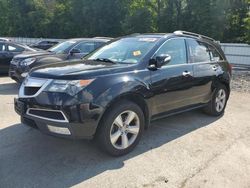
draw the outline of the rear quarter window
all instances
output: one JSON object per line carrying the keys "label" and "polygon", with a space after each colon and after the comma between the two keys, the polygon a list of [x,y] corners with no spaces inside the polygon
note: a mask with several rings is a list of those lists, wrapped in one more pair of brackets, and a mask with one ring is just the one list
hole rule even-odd
{"label": "rear quarter window", "polygon": [[211,59],[211,61],[220,61],[224,59],[222,57],[216,48],[211,45],[208,45],[209,50]]}

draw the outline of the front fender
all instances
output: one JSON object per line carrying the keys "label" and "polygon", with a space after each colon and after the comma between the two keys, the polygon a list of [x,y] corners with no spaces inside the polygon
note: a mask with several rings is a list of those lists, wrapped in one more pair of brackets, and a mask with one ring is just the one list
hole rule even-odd
{"label": "front fender", "polygon": [[135,94],[140,96],[145,99],[149,97],[150,96],[150,92],[148,84],[143,81],[139,80],[135,78],[127,78],[125,77],[124,79],[117,81],[114,80],[114,82],[112,85],[112,87],[108,88],[102,92],[99,96],[97,96],[93,102],[93,103],[106,109],[109,105],[111,103],[115,100],[119,98],[124,96],[131,95]]}

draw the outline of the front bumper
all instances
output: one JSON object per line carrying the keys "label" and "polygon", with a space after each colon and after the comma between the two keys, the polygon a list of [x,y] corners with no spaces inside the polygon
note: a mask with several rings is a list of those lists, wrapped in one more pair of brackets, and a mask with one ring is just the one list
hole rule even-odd
{"label": "front bumper", "polygon": [[[89,105],[90,104],[75,105],[60,107],[60,109],[55,110],[56,106],[48,106],[44,107],[37,104],[35,105],[29,102],[29,99],[15,99],[14,101],[15,107],[15,111],[21,116],[21,120],[24,124],[34,128],[38,128],[42,132],[50,135],[62,137],[66,138],[79,139],[89,139],[93,138],[94,134],[95,134],[98,123],[99,118],[99,112],[95,110],[90,110]],[[41,109],[47,113],[42,112],[34,115],[34,111],[32,115],[29,109]],[[64,116],[57,117],[57,114],[53,112],[56,112],[62,112]],[[61,118],[65,117],[65,121]],[[52,114],[48,112],[52,112],[55,114]]]}

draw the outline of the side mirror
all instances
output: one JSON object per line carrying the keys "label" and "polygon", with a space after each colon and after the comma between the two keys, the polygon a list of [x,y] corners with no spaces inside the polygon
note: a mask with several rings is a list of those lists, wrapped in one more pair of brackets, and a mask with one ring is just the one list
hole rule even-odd
{"label": "side mirror", "polygon": [[81,53],[79,49],[74,49],[76,48],[72,49],[70,52],[70,55],[73,55],[77,53]]}
{"label": "side mirror", "polygon": [[150,60],[149,63],[149,68],[152,69],[156,69],[160,68],[164,65],[169,63],[171,60],[171,56],[167,54],[162,54],[155,57],[155,58]]}

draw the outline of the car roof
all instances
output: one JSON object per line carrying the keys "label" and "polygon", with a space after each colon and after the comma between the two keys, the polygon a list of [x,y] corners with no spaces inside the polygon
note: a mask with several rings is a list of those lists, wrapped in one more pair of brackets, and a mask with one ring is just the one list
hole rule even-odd
{"label": "car roof", "polygon": [[31,50],[29,49],[35,50],[35,49],[28,46],[28,45],[16,42],[10,41],[0,41],[0,43],[14,45],[16,45],[23,48],[27,49]]}
{"label": "car roof", "polygon": [[58,42],[60,41],[52,40],[41,40],[39,41],[37,42]]}
{"label": "car roof", "polygon": [[27,47],[27,45],[20,43],[12,41],[0,41],[1,43],[8,44],[19,45],[17,46]]}
{"label": "car roof", "polygon": [[85,41],[88,42],[86,41],[100,42],[107,42],[111,40],[110,38],[103,38],[99,37],[101,38],[76,38],[68,39],[68,41],[72,41],[79,42]]}
{"label": "car roof", "polygon": [[217,43],[219,42],[209,37],[199,34],[189,32],[185,31],[176,31],[172,33],[145,33],[139,34],[141,33],[136,33],[126,36],[127,37],[141,37],[164,38],[173,37],[171,36],[180,37],[186,37],[201,40],[203,40],[210,43]]}
{"label": "car roof", "polygon": [[133,33],[135,34],[131,34],[124,37],[144,37],[157,38],[161,38],[165,37],[169,35],[168,33]]}
{"label": "car roof", "polygon": [[7,41],[5,42],[10,41],[12,41],[8,38],[6,38],[0,37],[0,41],[4,42]]}

